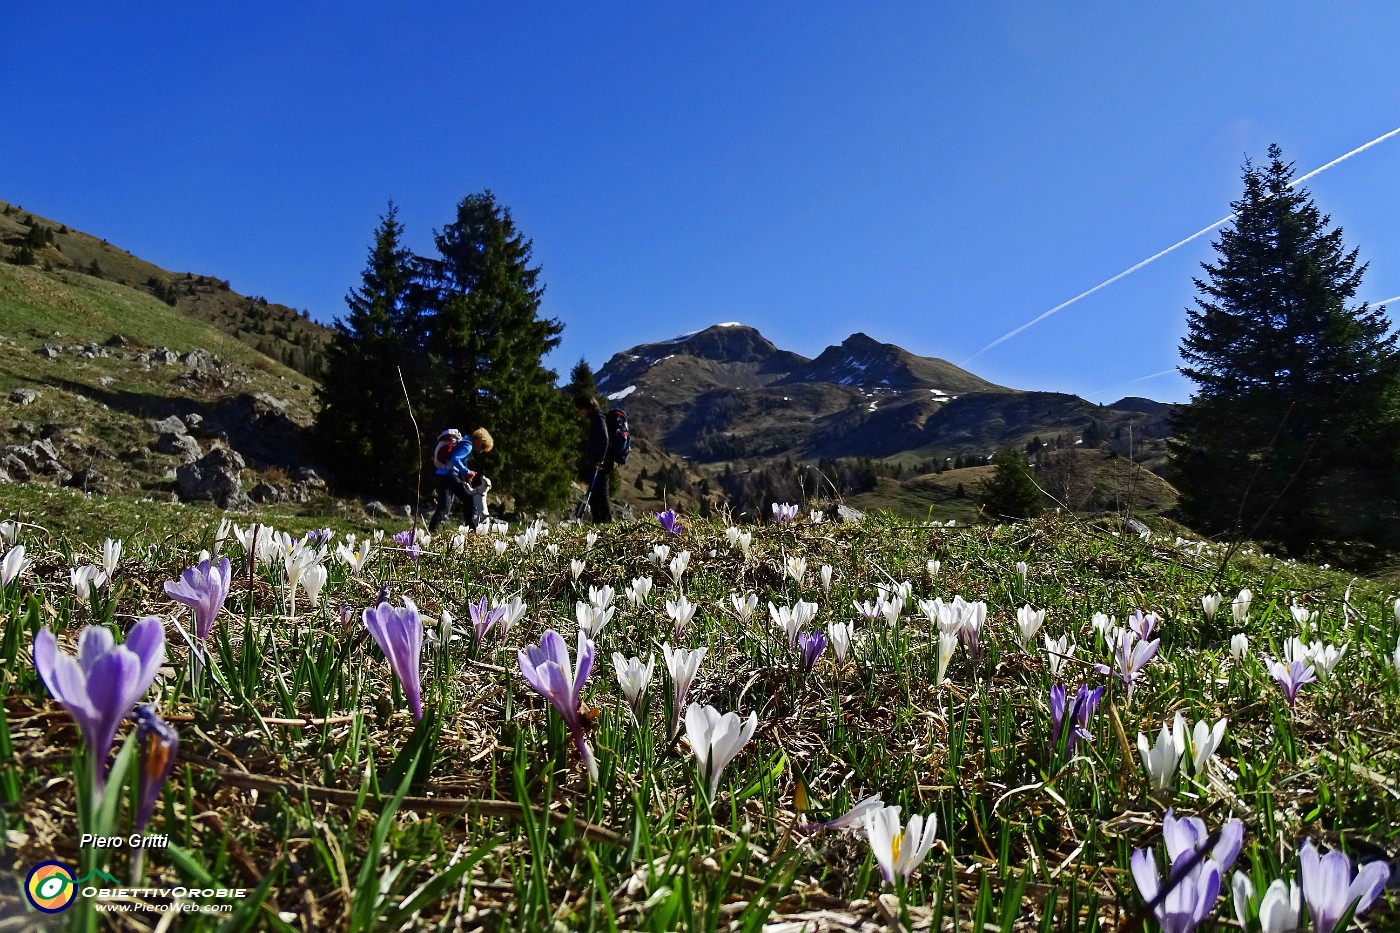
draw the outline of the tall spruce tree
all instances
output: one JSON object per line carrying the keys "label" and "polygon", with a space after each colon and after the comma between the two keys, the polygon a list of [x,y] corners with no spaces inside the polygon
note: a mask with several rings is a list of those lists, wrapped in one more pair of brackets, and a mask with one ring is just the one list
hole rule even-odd
{"label": "tall spruce tree", "polygon": [[419,448],[404,391],[406,385],[418,417],[422,419],[425,384],[420,338],[420,314],[414,274],[415,258],[403,245],[403,226],[397,222],[397,209],[391,201],[376,230],[360,287],[345,296],[349,314],[336,322],[334,335],[327,349],[319,394],[320,410],[315,427],[317,446],[339,489],[405,500],[412,497],[423,456]]}
{"label": "tall spruce tree", "polygon": [[1298,554],[1321,543],[1354,540],[1393,545],[1397,542],[1400,488],[1400,355],[1383,308],[1353,303],[1364,271],[1356,249],[1345,251],[1340,230],[1313,203],[1308,192],[1292,186],[1293,171],[1277,146],[1269,147],[1267,167],[1244,166],[1244,194],[1232,205],[1237,217],[1214,244],[1219,260],[1206,264],[1181,350],[1182,372],[1197,384],[1191,403],[1175,410],[1169,464],[1185,520],[1203,532],[1263,538]]}
{"label": "tall spruce tree", "polygon": [[[579,396],[596,396],[598,390],[595,375],[585,359],[580,358],[570,372],[570,378],[563,391],[564,398],[572,406],[574,399]],[[590,424],[586,419],[575,419],[572,435],[577,454],[570,462],[574,466],[576,474],[581,477],[587,475],[592,470],[586,463],[586,451]],[[614,486],[618,481],[617,470],[612,470],[611,479]]]}
{"label": "tall spruce tree", "polygon": [[500,491],[512,495],[518,511],[561,505],[567,494],[573,448],[572,411],[558,389],[556,372],[545,367],[543,357],[559,343],[563,325],[538,313],[544,287],[539,282],[539,266],[531,267],[532,245],[517,229],[508,210],[488,190],[462,199],[457,208],[456,219],[435,236],[439,258],[426,262],[435,305],[427,323],[427,347],[433,361],[434,393],[431,409],[435,425],[459,425],[464,432],[484,425],[495,438],[495,450],[479,460]]}

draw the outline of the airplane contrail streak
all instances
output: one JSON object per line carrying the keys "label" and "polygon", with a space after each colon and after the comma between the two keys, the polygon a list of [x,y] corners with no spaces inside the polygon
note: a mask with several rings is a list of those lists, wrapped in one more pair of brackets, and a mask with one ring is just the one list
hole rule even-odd
{"label": "airplane contrail streak", "polygon": [[1087,399],[1099,395],[1105,394],[1125,387],[1169,374],[1173,374],[1178,372],[1177,368],[1172,368],[1141,377],[1084,395],[1083,397]]}
{"label": "airplane contrail streak", "polygon": [[1389,305],[1393,303],[1400,302],[1400,295],[1380,301],[1370,302],[1373,305]]}
{"label": "airplane contrail streak", "polygon": [[[1231,214],[1121,272],[1041,314],[1032,320],[997,338],[974,353],[959,365],[965,366],[986,352],[1015,337],[1058,312],[1111,285],[1182,247],[1232,221],[1236,215]],[[1332,160],[1291,182],[1290,188],[1300,184],[1376,145],[1400,134],[1400,126]]]}

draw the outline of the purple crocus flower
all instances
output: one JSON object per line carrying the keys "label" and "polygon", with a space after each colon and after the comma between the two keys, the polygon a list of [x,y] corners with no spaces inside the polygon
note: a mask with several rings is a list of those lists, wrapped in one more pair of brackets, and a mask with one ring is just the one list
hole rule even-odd
{"label": "purple crocus flower", "polygon": [[386,657],[407,698],[413,717],[421,721],[423,714],[421,695],[420,665],[424,628],[416,606],[410,598],[403,597],[404,608],[397,608],[386,602],[381,602],[378,607],[364,610],[363,623]]}
{"label": "purple crocus flower", "polygon": [[1145,667],[1156,654],[1161,640],[1141,641],[1132,629],[1123,629],[1118,632],[1111,659],[1113,666],[1102,664],[1094,664],[1095,670],[1102,674],[1108,674],[1123,682],[1126,688],[1127,702],[1131,702],[1132,694],[1135,683],[1140,678]]}
{"label": "purple crocus flower", "polygon": [[333,536],[333,531],[329,528],[324,528],[320,529],[313,529],[306,534],[304,539],[307,543],[318,547],[327,544]]}
{"label": "purple crocus flower", "polygon": [[1150,639],[1160,620],[1156,613],[1149,613],[1145,614],[1140,610],[1135,610],[1129,619],[1128,626],[1140,639],[1145,640]]}
{"label": "purple crocus flower", "polygon": [[110,630],[100,626],[86,626],[79,635],[77,658],[58,649],[55,637],[46,625],[35,637],[33,655],[36,670],[50,692],[74,718],[94,759],[97,791],[104,785],[107,759],[119,725],[150,687],[165,658],[165,639],[162,621],[155,617],[146,617],[133,625],[124,644],[116,645]]}
{"label": "purple crocus flower", "polygon": [[487,597],[483,595],[478,601],[468,603],[469,614],[471,619],[476,640],[478,644],[482,643],[489,632],[506,615],[507,607],[503,606],[488,609],[488,602]]}
{"label": "purple crocus flower", "polygon": [[136,707],[132,715],[137,722],[138,790],[138,802],[135,818],[135,829],[139,834],[149,822],[162,788],[174,766],[178,751],[179,739],[177,731],[161,718],[153,705],[143,704]]}
{"label": "purple crocus flower", "polygon": [[417,541],[416,529],[411,529],[394,534],[393,541],[400,546],[412,560],[417,560],[421,554],[421,547]]}
{"label": "purple crocus flower", "polygon": [[194,615],[196,634],[201,643],[209,639],[213,624],[228,596],[231,583],[230,561],[226,558],[222,558],[216,563],[211,559],[202,560],[197,566],[188,568],[183,572],[179,581],[165,581],[164,588],[168,597],[192,609]]}
{"label": "purple crocus flower", "polygon": [[827,645],[827,637],[820,631],[803,632],[797,639],[800,652],[803,672],[808,672],[812,671],[817,661]]}
{"label": "purple crocus flower", "polygon": [[1066,741],[1066,754],[1072,754],[1076,742],[1081,739],[1091,741],[1092,735],[1087,728],[1088,720],[1095,714],[1105,688],[1099,687],[1089,691],[1087,684],[1079,687],[1073,706],[1066,718],[1067,695],[1064,686],[1058,683],[1051,687],[1049,698],[1052,720],[1052,739],[1057,749],[1061,740],[1066,721],[1073,724]]}
{"label": "purple crocus flower", "polygon": [[679,522],[676,513],[671,508],[664,511],[655,513],[654,514],[662,526],[669,534],[676,535],[680,534],[684,528]]}
{"label": "purple crocus flower", "polygon": [[1349,860],[1344,853],[1334,850],[1320,857],[1309,839],[1305,841],[1299,851],[1302,893],[1317,933],[1333,933],[1342,916],[1355,904],[1353,916],[1361,914],[1377,899],[1391,875],[1390,867],[1383,861],[1373,861],[1361,866],[1353,879]]}
{"label": "purple crocus flower", "polygon": [[[1187,866],[1195,857],[1195,852],[1186,851],[1172,862],[1167,883],[1172,886],[1153,909],[1163,933],[1191,933],[1210,914],[1221,888],[1221,870],[1210,858],[1204,858],[1188,870]],[[1157,900],[1161,889],[1156,862],[1150,849],[1136,849],[1130,860],[1131,869],[1141,897],[1150,904]]]}
{"label": "purple crocus flower", "polygon": [[598,767],[585,733],[581,703],[582,688],[593,667],[595,651],[593,642],[580,629],[576,665],[571,666],[567,647],[562,637],[552,629],[545,631],[538,645],[530,645],[518,651],[518,663],[522,674],[535,691],[551,703],[564,720],[576,747],[588,768],[591,780],[598,780]]}
{"label": "purple crocus flower", "polygon": [[1315,669],[1299,658],[1287,664],[1276,659],[1267,661],[1268,670],[1284,692],[1291,712],[1295,711],[1298,692],[1303,685],[1316,682]]}
{"label": "purple crocus flower", "polygon": [[1155,859],[1150,849],[1136,849],[1130,860],[1130,866],[1141,896],[1149,905],[1161,898],[1152,908],[1164,933],[1191,933],[1211,912],[1221,888],[1222,877],[1238,856],[1243,842],[1243,824],[1237,820],[1229,820],[1221,826],[1215,846],[1208,854],[1200,852],[1210,838],[1204,821],[1191,817],[1178,819],[1169,808],[1163,819],[1163,835],[1171,868],[1165,883],[1170,889],[1162,896]]}
{"label": "purple crocus flower", "polygon": [[[1170,807],[1163,818],[1163,836],[1169,858],[1174,864],[1182,853],[1193,853],[1200,850],[1209,840],[1209,832],[1204,821],[1197,817],[1176,818]],[[1215,844],[1208,856],[1216,864],[1222,875],[1233,865],[1242,847],[1244,828],[1240,820],[1231,819],[1222,824]]]}
{"label": "purple crocus flower", "polygon": [[789,524],[796,520],[798,509],[798,505],[789,503],[779,503],[773,502],[772,507],[773,517],[776,522],[783,524]]}

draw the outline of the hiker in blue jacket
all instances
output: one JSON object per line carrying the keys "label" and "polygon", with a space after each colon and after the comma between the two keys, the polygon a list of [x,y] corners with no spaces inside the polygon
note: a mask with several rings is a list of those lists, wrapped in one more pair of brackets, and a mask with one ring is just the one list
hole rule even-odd
{"label": "hiker in blue jacket", "polygon": [[474,526],[485,518],[484,487],[489,482],[467,466],[468,459],[475,450],[485,454],[494,448],[493,438],[485,428],[478,428],[465,438],[454,428],[440,433],[434,452],[434,462],[436,466],[437,507],[429,524],[429,531],[434,533],[451,511],[456,495],[466,496],[475,503],[470,523]]}

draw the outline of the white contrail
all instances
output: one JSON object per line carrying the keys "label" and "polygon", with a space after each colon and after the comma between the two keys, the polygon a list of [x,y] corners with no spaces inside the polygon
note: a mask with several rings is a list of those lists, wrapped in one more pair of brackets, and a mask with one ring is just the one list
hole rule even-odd
{"label": "white contrail", "polygon": [[1400,294],[1398,296],[1380,301],[1370,302],[1371,305],[1379,306],[1382,305],[1389,305],[1393,303],[1400,302]]}
{"label": "white contrail", "polygon": [[1169,369],[1141,377],[1084,395],[1083,398],[1091,398],[1095,396],[1113,392],[1131,385],[1178,372],[1176,368]]}
{"label": "white contrail", "polygon": [[[1089,289],[1054,307],[1028,322],[994,340],[963,361],[960,365],[965,366],[984,353],[1015,337],[1049,317],[1207,234],[1232,221],[1237,216],[1233,213]],[[1289,187],[1293,187],[1390,138],[1400,135],[1399,127],[1352,150],[1291,182]]]}

